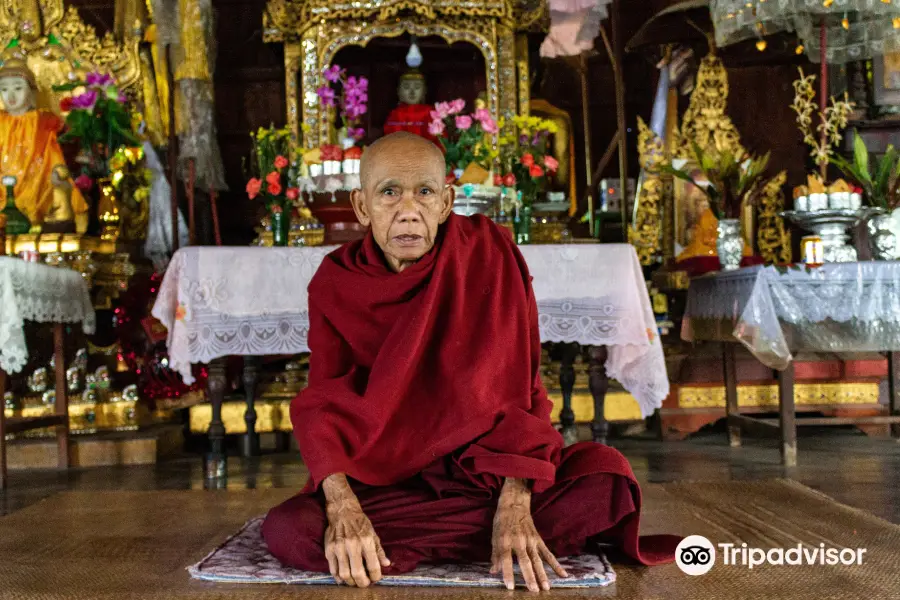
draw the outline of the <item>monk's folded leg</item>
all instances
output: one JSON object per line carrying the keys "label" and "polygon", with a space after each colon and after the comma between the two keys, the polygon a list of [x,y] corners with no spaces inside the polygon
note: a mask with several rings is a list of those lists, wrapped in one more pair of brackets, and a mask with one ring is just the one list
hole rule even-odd
{"label": "monk's folded leg", "polygon": [[555,484],[547,490],[532,496],[532,508],[535,525],[548,547],[557,557],[580,554],[587,549],[589,539],[611,543],[620,551],[645,565],[669,561],[680,539],[676,536],[644,536],[637,547],[640,510],[640,490],[623,455],[616,450],[604,445],[587,442],[574,445],[564,449]]}
{"label": "monk's folded leg", "polygon": [[[396,574],[411,571],[421,562],[458,561],[488,561],[491,553],[491,526],[496,502],[487,497],[454,496],[441,498],[426,486],[407,483],[393,486],[353,486],[364,513],[370,520],[392,565],[382,571],[386,574]],[[328,566],[324,553],[324,537],[327,524],[323,499],[318,495],[301,494],[272,509],[266,517],[262,530],[270,552],[284,564],[298,569],[327,572]]]}

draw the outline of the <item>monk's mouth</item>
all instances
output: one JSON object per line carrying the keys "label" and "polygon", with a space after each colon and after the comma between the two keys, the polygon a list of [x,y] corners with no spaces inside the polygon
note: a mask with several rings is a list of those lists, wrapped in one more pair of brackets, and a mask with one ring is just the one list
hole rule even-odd
{"label": "monk's mouth", "polygon": [[421,242],[423,236],[412,234],[404,234],[393,237],[396,243],[401,246],[412,246],[416,245]]}

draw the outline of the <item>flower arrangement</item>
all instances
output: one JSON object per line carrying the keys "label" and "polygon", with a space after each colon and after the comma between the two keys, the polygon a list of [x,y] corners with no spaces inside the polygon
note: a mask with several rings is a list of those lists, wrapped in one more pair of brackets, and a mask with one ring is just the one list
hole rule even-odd
{"label": "flower arrangement", "polygon": [[448,177],[448,182],[453,176],[453,181],[467,179],[463,174],[473,164],[480,167],[479,173],[471,175],[477,180],[468,183],[482,183],[487,176],[491,164],[497,156],[488,137],[499,132],[499,127],[488,111],[482,108],[469,115],[462,114],[466,104],[463,99],[457,99],[450,102],[438,102],[430,114],[432,120],[428,128],[429,133],[437,139],[445,151]]}
{"label": "flower arrangement", "polygon": [[690,158],[702,173],[706,183],[697,182],[691,174],[684,170],[668,165],[662,167],[661,172],[672,175],[690,183],[707,196],[710,209],[717,218],[739,219],[744,204],[755,205],[771,178],[764,177],[764,173],[768,165],[769,157],[768,153],[762,157],[755,157],[726,151],[715,153],[706,153],[695,143],[691,143],[694,156]]}
{"label": "flower arrangement", "polygon": [[142,147],[131,147],[121,146],[109,160],[112,185],[117,192],[120,200],[119,207],[122,213],[121,220],[128,229],[130,237],[139,238],[146,233],[147,221],[149,217],[149,206],[150,192],[153,180],[153,172],[145,166],[144,151]]}
{"label": "flower arrangement", "polygon": [[61,112],[65,115],[66,131],[60,138],[60,142],[77,142],[81,147],[80,161],[84,164],[80,188],[89,189],[95,178],[108,176],[110,172],[109,161],[120,148],[139,146],[140,142],[132,127],[132,119],[127,106],[128,99],[118,88],[115,81],[110,75],[97,72],[86,74],[85,80],[52,87],[56,92],[79,92],[75,95],[64,97],[60,102]]}
{"label": "flower arrangement", "polygon": [[270,127],[260,129],[251,135],[253,146],[251,157],[251,168],[254,176],[249,178],[246,189],[249,198],[254,199],[261,195],[269,212],[274,213],[284,212],[291,204],[299,199],[299,189],[289,186],[289,160],[291,137],[290,132],[287,128],[279,129]]}
{"label": "flower arrangement", "polygon": [[[343,133],[341,137],[348,141],[346,146],[350,147],[364,138],[366,133],[362,123],[362,117],[367,113],[368,91],[368,80],[364,77],[347,76],[346,71],[338,65],[333,65],[323,71],[323,76],[327,83],[319,87],[316,92],[322,104],[328,107],[339,107]],[[334,88],[340,86],[340,95]]]}
{"label": "flower arrangement", "polygon": [[[558,168],[558,162],[549,152],[549,140],[551,135],[557,133],[558,129],[553,122],[532,116],[514,116],[512,124],[512,133],[500,138],[500,163],[505,174],[495,176],[495,184],[507,187],[515,187],[522,192],[522,203],[528,207],[536,200]],[[501,123],[501,129],[506,124]]]}

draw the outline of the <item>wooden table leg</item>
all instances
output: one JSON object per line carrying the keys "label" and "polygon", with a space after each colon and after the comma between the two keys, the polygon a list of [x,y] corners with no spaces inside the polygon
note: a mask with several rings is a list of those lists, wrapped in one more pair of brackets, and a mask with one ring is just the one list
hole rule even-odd
{"label": "wooden table leg", "polygon": [[733,344],[728,342],[723,342],[723,371],[726,401],[726,414],[729,443],[731,447],[741,447],[741,426],[739,420],[735,417],[740,414],[738,403],[737,390],[737,383],[735,353],[735,349]]}
{"label": "wooden table leg", "polygon": [[216,359],[210,363],[208,371],[208,393],[212,411],[212,416],[208,432],[210,443],[210,450],[206,458],[205,475],[207,479],[220,479],[225,478],[227,473],[224,446],[225,429],[221,414],[226,384],[226,372],[224,359]]}
{"label": "wooden table leg", "polygon": [[779,394],[779,401],[780,425],[782,441],[782,462],[785,467],[795,467],[797,463],[797,439],[795,415],[794,388],[794,365],[792,361],[784,371],[779,371],[777,375]]}
{"label": "wooden table leg", "polygon": [[255,429],[257,418],[255,407],[255,398],[260,360],[256,357],[248,356],[244,358],[243,381],[245,391],[246,405],[245,415],[246,431],[242,441],[242,453],[244,457],[258,456],[260,452],[259,436]]}
{"label": "wooden table leg", "polygon": [[[887,353],[888,371],[889,401],[890,416],[900,416],[900,353],[891,351]],[[900,438],[900,424],[891,424],[891,430],[892,436],[896,438]]]}
{"label": "wooden table leg", "polygon": [[54,326],[54,351],[55,373],[55,409],[56,415],[64,417],[63,423],[56,427],[58,450],[58,468],[68,469],[70,465],[69,432],[69,425],[67,391],[64,344],[65,340],[65,325],[57,322]]}
{"label": "wooden table leg", "polygon": [[577,442],[577,430],[575,426],[575,416],[571,406],[575,380],[574,363],[579,351],[579,344],[562,344],[562,354],[560,360],[560,386],[563,399],[563,406],[560,413],[560,420],[562,427],[562,433],[565,445],[567,446]]}
{"label": "wooden table leg", "polygon": [[7,484],[7,465],[5,433],[5,395],[7,384],[7,375],[5,371],[0,368],[0,490],[5,489]]}
{"label": "wooden table leg", "polygon": [[590,356],[589,369],[589,388],[593,397],[594,409],[594,415],[591,427],[593,441],[606,444],[608,435],[609,425],[605,417],[605,399],[609,386],[609,380],[605,366],[608,355],[608,348],[604,346],[590,346],[589,351]]}

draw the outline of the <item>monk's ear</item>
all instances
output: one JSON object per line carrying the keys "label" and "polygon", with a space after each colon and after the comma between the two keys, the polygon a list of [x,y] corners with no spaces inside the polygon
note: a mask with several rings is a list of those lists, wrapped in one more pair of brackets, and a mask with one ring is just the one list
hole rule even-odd
{"label": "monk's ear", "polygon": [[456,194],[454,186],[449,185],[445,185],[441,193],[441,200],[442,204],[441,209],[441,215],[440,222],[443,223],[449,216],[452,211],[455,200],[455,194]]}
{"label": "monk's ear", "polygon": [[365,197],[361,189],[355,189],[351,191],[351,203],[359,223],[365,227],[368,227],[371,223],[371,218],[368,212],[368,208],[366,204]]}

